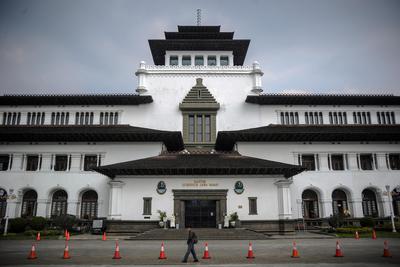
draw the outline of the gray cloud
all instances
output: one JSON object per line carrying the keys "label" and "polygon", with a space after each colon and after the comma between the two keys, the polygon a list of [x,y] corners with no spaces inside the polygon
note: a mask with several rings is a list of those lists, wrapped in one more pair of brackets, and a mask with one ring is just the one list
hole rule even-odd
{"label": "gray cloud", "polygon": [[395,0],[348,0],[326,1],[313,0],[285,1],[235,1],[229,0],[209,1],[124,1],[87,0],[82,1],[38,0],[34,1],[4,0],[0,2],[0,93],[133,93],[136,83],[134,73],[140,60],[152,62],[147,40],[153,38],[163,38],[163,32],[175,30],[177,25],[190,25],[195,23],[195,10],[201,7],[203,11],[203,25],[221,25],[224,31],[235,31],[235,38],[248,38],[252,40],[248,53],[246,64],[250,64],[255,60],[260,62],[265,72],[263,83],[266,92],[381,93],[400,94],[400,2]]}

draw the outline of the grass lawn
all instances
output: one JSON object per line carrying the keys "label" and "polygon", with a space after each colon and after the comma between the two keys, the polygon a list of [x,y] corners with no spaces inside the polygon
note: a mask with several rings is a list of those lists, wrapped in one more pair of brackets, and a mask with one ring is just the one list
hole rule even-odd
{"label": "grass lawn", "polygon": [[[392,233],[394,232],[382,231],[376,231],[376,234],[377,238],[400,238],[400,232]],[[344,233],[336,233],[336,236],[342,238],[354,238],[355,236],[354,234]],[[362,233],[364,234],[359,234],[360,238],[372,238],[372,233]]]}

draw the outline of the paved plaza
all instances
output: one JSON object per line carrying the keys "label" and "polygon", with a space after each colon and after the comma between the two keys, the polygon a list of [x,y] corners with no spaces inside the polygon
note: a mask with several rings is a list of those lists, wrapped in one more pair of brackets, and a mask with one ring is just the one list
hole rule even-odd
{"label": "paved plaza", "polygon": [[[295,263],[299,266],[299,264],[323,266],[319,263],[325,263],[329,266],[380,266],[387,264],[400,265],[400,239],[388,239],[392,258],[383,258],[383,239],[376,240],[368,239],[340,239],[344,255],[343,259],[334,257],[336,239],[303,239],[297,240],[297,246],[301,258],[291,258],[291,240],[286,239],[264,240],[257,240],[253,242],[253,248],[256,259],[250,260],[246,259],[248,245],[248,241],[240,240],[232,240],[228,241],[218,240],[208,242],[211,260],[202,260],[198,263],[193,263],[191,257],[186,265],[239,265],[244,266],[249,265],[257,265],[284,266]],[[114,265],[176,265],[180,264],[186,248],[184,241],[165,241],[165,247],[167,260],[158,260],[161,241],[141,241],[123,240],[119,241],[122,260],[112,260],[115,247],[115,240],[102,241],[98,240],[70,240],[69,243],[71,259],[62,259],[65,241],[61,240],[44,240],[37,242],[38,259],[28,261],[27,257],[33,241],[25,240],[1,240],[0,245],[0,265],[26,265],[31,264],[36,266],[41,265],[82,265],[86,266],[97,265]],[[200,259],[203,254],[203,240],[195,248]]]}

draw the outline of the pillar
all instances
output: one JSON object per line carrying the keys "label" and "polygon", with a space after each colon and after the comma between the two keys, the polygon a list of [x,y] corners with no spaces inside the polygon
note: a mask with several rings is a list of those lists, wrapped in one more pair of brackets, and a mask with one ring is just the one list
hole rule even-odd
{"label": "pillar", "polygon": [[77,200],[68,200],[67,209],[67,214],[74,215],[78,217],[79,217],[78,214],[77,215],[79,201]]}
{"label": "pillar", "polygon": [[141,95],[146,93],[147,92],[146,85],[146,76],[147,72],[146,70],[145,61],[141,61],[139,65],[139,67],[135,74],[138,78],[138,85],[136,91],[137,93]]}
{"label": "pillar", "polygon": [[80,171],[81,169],[81,154],[71,154],[71,167],[70,171]]}
{"label": "pillar", "polygon": [[354,171],[358,170],[357,158],[357,154],[355,153],[349,153],[348,155],[348,159],[349,167],[348,165],[349,170]]}
{"label": "pillar", "polygon": [[113,180],[108,183],[110,186],[110,191],[109,216],[108,214],[109,219],[112,219],[121,220],[122,216],[121,210],[122,200],[122,189],[125,184],[121,181]]}
{"label": "pillar", "polygon": [[292,217],[291,197],[290,186],[293,182],[292,180],[280,180],[274,183],[277,187],[278,193],[278,210],[279,214],[278,215],[279,219],[291,219]]}
{"label": "pillar", "polygon": [[326,153],[320,153],[319,155],[320,163],[319,161],[320,165],[318,166],[320,166],[320,170],[323,171],[329,171],[328,162],[328,154]]}
{"label": "pillar", "polygon": [[321,205],[322,210],[320,210],[320,216],[321,218],[330,217],[328,216],[333,215],[332,203],[332,199],[330,198],[328,199],[323,199],[322,198],[320,207]]}
{"label": "pillar", "polygon": [[39,216],[47,218],[49,217],[48,206],[51,203],[47,200],[49,199],[37,199],[36,216]]}
{"label": "pillar", "polygon": [[351,198],[353,199],[349,200],[349,203],[352,207],[352,217],[357,218],[365,217],[364,216],[362,206],[362,198]]}
{"label": "pillar", "polygon": [[377,153],[376,156],[378,168],[378,170],[385,171],[383,170],[388,170],[388,168],[386,160],[386,154],[384,153]]}
{"label": "pillar", "polygon": [[253,75],[253,87],[251,91],[253,93],[257,95],[258,95],[263,92],[262,86],[262,82],[261,77],[263,76],[263,72],[262,72],[259,64],[256,60],[255,62],[254,60],[252,73]]}

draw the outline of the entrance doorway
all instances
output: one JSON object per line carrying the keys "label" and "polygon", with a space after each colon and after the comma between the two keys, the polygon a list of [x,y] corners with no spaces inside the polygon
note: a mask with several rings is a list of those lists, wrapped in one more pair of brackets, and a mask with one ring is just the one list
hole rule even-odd
{"label": "entrance doorway", "polygon": [[216,200],[201,200],[195,199],[197,200],[185,200],[185,227],[200,228],[216,228]]}

